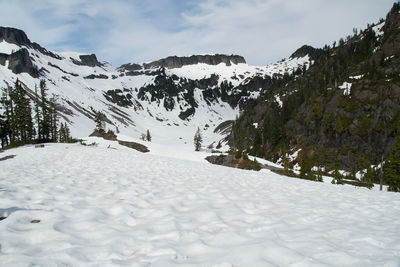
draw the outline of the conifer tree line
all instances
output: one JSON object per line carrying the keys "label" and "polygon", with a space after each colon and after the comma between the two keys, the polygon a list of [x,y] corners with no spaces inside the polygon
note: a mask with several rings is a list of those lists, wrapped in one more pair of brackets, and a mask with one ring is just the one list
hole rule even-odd
{"label": "conifer tree line", "polygon": [[58,117],[56,107],[56,100],[54,96],[49,99],[45,80],[41,80],[39,86],[39,92],[35,86],[35,94],[33,98],[33,111],[31,101],[21,82],[17,79],[13,87],[3,88],[0,101],[1,108],[0,117],[0,136],[2,148],[11,145],[16,145],[37,142],[55,142],[59,141],[66,142],[70,139],[70,131],[66,123],[61,125],[60,129],[58,129]]}
{"label": "conifer tree line", "polygon": [[[321,180],[322,167],[326,173],[333,171],[335,181],[355,179],[358,171],[365,176],[360,179],[365,183],[382,183],[388,185],[389,191],[400,191],[400,140],[392,148],[393,138],[400,139],[400,130],[396,130],[400,116],[398,101],[399,74],[397,66],[400,53],[398,42],[399,34],[400,3],[396,0],[381,30],[374,24],[361,31],[354,29],[354,34],[317,50],[310,50],[309,56],[315,55],[314,63],[308,68],[299,68],[291,74],[273,77],[271,85],[259,98],[248,104],[240,117],[236,119],[233,125],[230,140],[239,156],[244,153],[268,159],[275,162],[281,158],[286,165],[285,172],[289,174],[289,169],[297,162],[301,169],[299,176],[304,179]],[[301,148],[302,152],[294,162],[288,162],[285,155],[289,151],[296,151]],[[341,85],[345,82],[352,82],[352,88],[346,92]],[[339,173],[339,170],[346,170],[346,177]],[[388,155],[390,147],[394,151]]]}

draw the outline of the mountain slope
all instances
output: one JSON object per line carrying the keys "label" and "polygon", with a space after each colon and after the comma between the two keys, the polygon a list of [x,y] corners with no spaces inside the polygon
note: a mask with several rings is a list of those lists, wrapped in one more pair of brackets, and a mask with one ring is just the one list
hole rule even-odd
{"label": "mountain slope", "polygon": [[95,55],[84,55],[72,52],[55,53],[49,51],[37,44],[30,41],[22,30],[0,27],[0,87],[12,87],[18,77],[29,95],[34,98],[34,89],[39,83],[40,78],[46,80],[50,96],[54,94],[58,100],[58,110],[62,121],[68,122],[72,131],[72,135],[78,137],[86,136],[91,133],[95,125],[93,121],[94,113],[99,111],[105,113],[105,121],[108,129],[119,131],[127,135],[137,137],[149,128],[156,140],[168,142],[169,138],[182,143],[191,143],[195,131],[199,126],[205,133],[205,144],[215,143],[224,137],[214,133],[214,129],[223,122],[234,119],[249,102],[271,86],[272,77],[281,77],[286,73],[290,73],[299,67],[309,67],[311,60],[307,53],[296,56],[272,65],[259,67],[246,64],[243,57],[232,55],[201,55],[186,57],[170,57],[152,62],[140,64],[129,63],[116,68],[107,63],[98,61]]}
{"label": "mountain slope", "polygon": [[284,153],[295,154],[302,148],[303,151],[294,163],[301,163],[302,158],[312,157],[315,165],[325,166],[329,170],[340,168],[354,173],[371,165],[378,165],[390,152],[393,145],[400,119],[400,34],[399,30],[400,22],[399,5],[395,4],[384,20],[375,25],[370,25],[367,29],[334,43],[333,47],[325,46],[308,71],[300,73],[273,87],[253,105],[248,107],[241,118],[236,123],[235,140],[247,151],[273,160],[282,159]]}

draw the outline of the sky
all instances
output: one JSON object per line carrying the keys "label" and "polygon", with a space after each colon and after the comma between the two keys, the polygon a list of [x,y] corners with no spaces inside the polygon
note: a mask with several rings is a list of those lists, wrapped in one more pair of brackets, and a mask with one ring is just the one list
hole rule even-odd
{"label": "sky", "polygon": [[106,61],[115,66],[127,63],[147,62],[170,56],[189,56],[195,54],[236,54],[244,56],[248,64],[265,65],[288,57],[298,48],[305,44],[320,47],[353,33],[353,28],[364,29],[368,23],[374,23],[385,17],[395,0],[217,0],[0,0],[0,26],[14,27],[25,31],[29,38],[49,50],[57,52],[73,51],[84,53],[95,53],[100,61]]}

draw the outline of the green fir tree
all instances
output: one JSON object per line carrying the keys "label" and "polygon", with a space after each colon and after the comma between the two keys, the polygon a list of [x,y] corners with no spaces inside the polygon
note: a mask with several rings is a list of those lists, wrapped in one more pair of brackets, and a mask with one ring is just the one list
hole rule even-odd
{"label": "green fir tree", "polygon": [[398,131],[393,149],[386,162],[384,165],[384,181],[389,185],[388,190],[390,191],[399,192],[400,190],[400,129],[398,129]]}
{"label": "green fir tree", "polygon": [[194,137],[194,141],[195,151],[200,151],[203,139],[199,128],[198,128],[196,132]]}

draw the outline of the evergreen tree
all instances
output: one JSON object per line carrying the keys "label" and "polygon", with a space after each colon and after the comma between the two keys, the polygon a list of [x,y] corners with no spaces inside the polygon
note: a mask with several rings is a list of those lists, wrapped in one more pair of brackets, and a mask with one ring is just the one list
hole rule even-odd
{"label": "evergreen tree", "polygon": [[321,166],[318,166],[318,170],[316,180],[320,182],[323,182],[322,170]]}
{"label": "evergreen tree", "polygon": [[372,183],[377,182],[376,175],[375,171],[370,167],[372,166],[368,166],[367,171],[363,177],[363,181],[367,183]]}
{"label": "evergreen tree", "polygon": [[26,93],[18,79],[17,79],[14,90],[11,91],[10,98],[13,103],[13,109],[11,125],[11,131],[13,131],[13,136],[22,141],[32,140],[33,131],[33,127],[32,114],[29,97],[27,99]]}
{"label": "evergreen tree", "polygon": [[10,111],[11,102],[9,98],[9,94],[7,89],[3,87],[2,92],[2,96],[0,100],[1,105],[3,110],[3,114],[1,114],[0,124],[0,135],[1,143],[3,148],[8,145],[11,140],[12,140],[11,124],[11,109]]}
{"label": "evergreen tree", "polygon": [[396,138],[395,144],[389,157],[384,165],[384,179],[388,185],[389,186],[388,190],[391,191],[399,192],[400,190],[400,129],[399,127],[398,132]]}
{"label": "evergreen tree", "polygon": [[45,80],[41,80],[40,82],[41,106],[41,112],[42,118],[40,126],[42,139],[48,140],[52,137],[50,135],[51,129],[51,117],[49,105],[49,101],[47,98],[47,89]]}
{"label": "evergreen tree", "polygon": [[300,165],[301,168],[300,173],[300,177],[304,179],[315,180],[315,176],[312,172],[311,167],[312,169],[312,162],[308,150],[304,149],[302,155]]}
{"label": "evergreen tree", "polygon": [[37,139],[41,140],[41,117],[40,108],[39,97],[37,89],[37,87],[35,84],[35,96],[34,105],[35,113],[35,117],[37,128]]}
{"label": "evergreen tree", "polygon": [[103,133],[105,132],[105,124],[104,119],[105,121],[105,117],[104,113],[103,113],[99,111],[94,111],[95,114],[94,119],[94,120],[96,124],[96,130]]}
{"label": "evergreen tree", "polygon": [[200,151],[203,139],[202,140],[202,136],[199,127],[196,132],[194,137],[194,141],[195,151]]}
{"label": "evergreen tree", "polygon": [[62,122],[59,129],[59,142],[63,143],[66,142],[65,139],[65,130],[64,125]]}
{"label": "evergreen tree", "polygon": [[336,153],[334,165],[334,171],[333,173],[334,179],[332,179],[336,181],[336,183],[340,183],[341,175],[339,171],[339,161],[338,156]]}
{"label": "evergreen tree", "polygon": [[56,97],[53,95],[49,102],[50,121],[50,127],[51,139],[53,142],[57,142],[57,137],[58,135],[57,130],[58,132],[57,125],[58,117],[56,107]]}
{"label": "evergreen tree", "polygon": [[147,141],[151,142],[152,138],[149,130],[147,130],[146,135],[146,139]]}
{"label": "evergreen tree", "polygon": [[283,152],[283,157],[282,155],[283,159],[282,160],[284,168],[284,173],[285,175],[289,175],[289,159],[285,150]]}
{"label": "evergreen tree", "polygon": [[70,130],[66,122],[60,124],[59,135],[59,141],[65,143],[69,142],[71,138],[70,135]]}
{"label": "evergreen tree", "polygon": [[70,130],[66,122],[64,123],[65,137],[66,142],[72,141],[71,140],[71,135]]}

